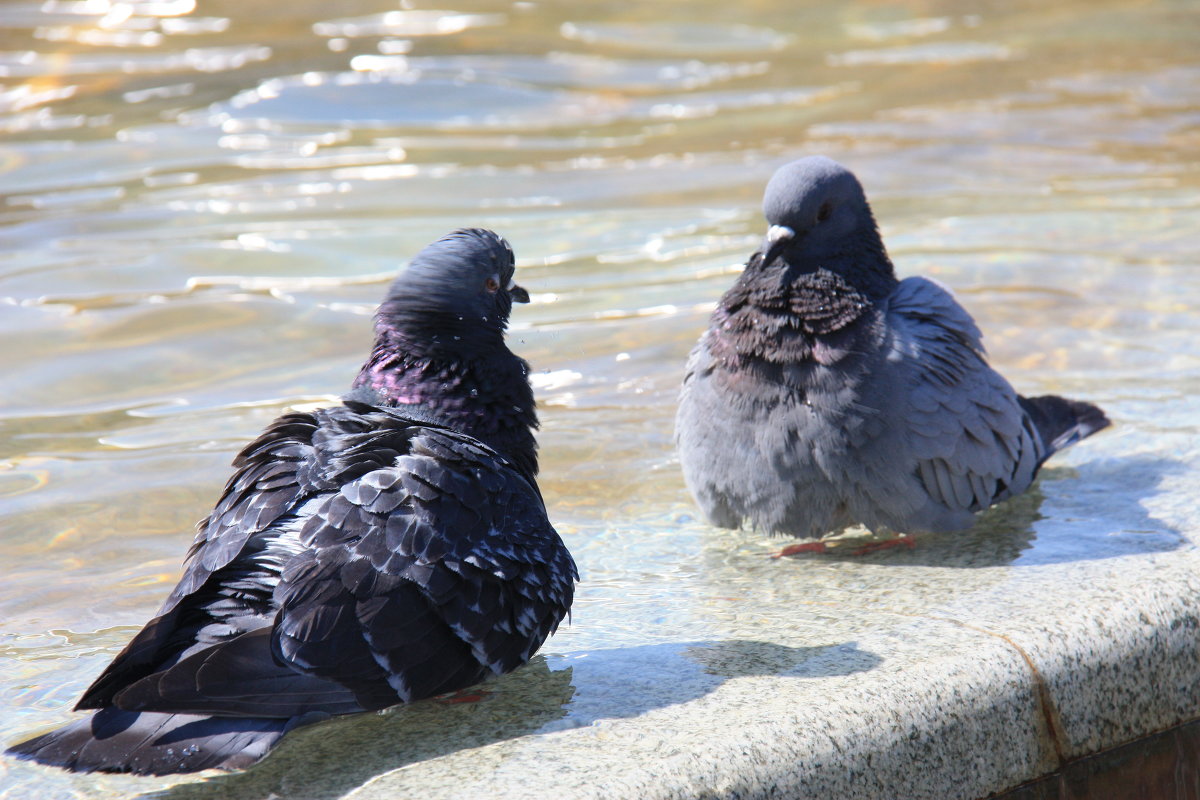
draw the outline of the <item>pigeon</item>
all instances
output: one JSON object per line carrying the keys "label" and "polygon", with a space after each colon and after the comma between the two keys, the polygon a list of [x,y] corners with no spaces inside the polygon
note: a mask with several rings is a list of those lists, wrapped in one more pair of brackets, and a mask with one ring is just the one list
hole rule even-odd
{"label": "pigeon", "polygon": [[[762,208],[770,228],[734,284],[721,298],[687,363],[677,411],[675,437],[686,485],[708,520],[719,528],[743,527],[814,541],[856,526],[892,540],[923,532],[950,532],[970,527],[977,512],[1028,489],[1042,464],[1054,453],[1110,425],[1097,406],[1056,396],[1023,397],[988,364],[979,328],[946,286],[923,276],[897,280],[861,184],[853,173],[827,157],[813,156],[782,166],[767,184]],[[822,542],[783,551],[824,550]]]}
{"label": "pigeon", "polygon": [[569,612],[578,575],[574,561],[550,522],[537,484],[536,415],[526,362],[508,350],[503,336],[513,302],[528,302],[530,295],[513,281],[514,256],[506,241],[492,231],[463,228],[426,247],[394,281],[376,315],[374,348],[341,405],[282,415],[236,457],[235,470],[210,516],[201,522],[181,579],[160,610],[85,692],[75,708],[95,711],[91,716],[8,749],[9,754],[73,770],[162,774],[245,767],[261,759],[288,730],[335,715],[374,710],[462,689],[525,664]]}

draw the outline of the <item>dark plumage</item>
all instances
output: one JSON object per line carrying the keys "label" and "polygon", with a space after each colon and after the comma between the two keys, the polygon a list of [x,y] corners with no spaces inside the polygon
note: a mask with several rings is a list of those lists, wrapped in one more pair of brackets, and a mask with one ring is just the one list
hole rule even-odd
{"label": "dark plumage", "polygon": [[394,282],[377,315],[375,348],[342,406],[282,416],[237,456],[234,474],[210,516],[201,524],[179,583],[161,609],[86,691],[76,708],[98,710],[87,718],[9,749],[12,754],[71,769],[163,773],[243,767],[261,758],[290,727],[329,715],[377,709],[466,687],[524,664],[569,611],[577,575],[574,562],[548,520],[536,482],[535,410],[525,362],[510,352],[502,339],[513,300],[528,302],[528,293],[513,283],[513,256],[506,242],[488,230],[459,230],[424,249]]}
{"label": "dark plumage", "polygon": [[1028,488],[1045,459],[1110,424],[1096,406],[1052,396],[1024,398],[988,365],[978,327],[945,287],[921,276],[897,281],[861,185],[853,174],[828,158],[808,157],[780,168],[768,184],[763,206],[770,231],[733,286],[720,300],[687,365],[676,422],[676,438],[687,486],[713,525],[736,528],[746,521],[765,531],[813,539],[860,523],[873,531],[910,532],[957,530],[971,526],[975,513]]}

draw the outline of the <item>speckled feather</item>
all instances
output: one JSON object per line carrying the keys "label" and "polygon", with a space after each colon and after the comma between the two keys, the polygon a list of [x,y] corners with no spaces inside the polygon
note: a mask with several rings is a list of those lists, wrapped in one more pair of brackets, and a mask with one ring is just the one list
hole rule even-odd
{"label": "speckled feather", "polygon": [[[495,233],[471,230],[450,235],[429,249],[449,248],[459,261],[419,257],[393,287],[377,321],[377,344],[354,389],[341,406],[282,416],[240,453],[223,495],[198,532],[179,583],[160,610],[84,694],[77,708],[100,710],[92,717],[17,746],[11,753],[70,768],[159,773],[245,766],[262,757],[289,728],[324,715],[377,709],[463,688],[524,664],[569,612],[577,573],[572,559],[550,523],[536,485],[535,416],[525,363],[508,351],[501,337],[511,301],[476,307],[459,297],[495,269],[505,285],[512,279],[511,251]],[[444,291],[440,309],[468,310],[478,330],[445,336],[455,345],[429,341],[463,317],[429,306],[427,285],[442,291],[438,275],[459,291]],[[415,282],[426,305],[413,314],[403,298]],[[397,340],[413,343],[407,353],[384,353]],[[431,260],[439,273],[423,275]]]}
{"label": "speckled feather", "polygon": [[978,511],[1028,488],[1046,457],[1109,424],[1096,407],[1056,397],[1022,398],[988,365],[978,327],[945,287],[919,276],[897,282],[860,184],[852,174],[830,160],[812,157],[781,168],[768,186],[763,207],[772,231],[719,305],[688,361],[676,423],[676,437],[686,482],[704,513],[717,526],[737,527],[747,522],[766,531],[813,539],[855,524],[901,532],[942,531],[968,528]]}

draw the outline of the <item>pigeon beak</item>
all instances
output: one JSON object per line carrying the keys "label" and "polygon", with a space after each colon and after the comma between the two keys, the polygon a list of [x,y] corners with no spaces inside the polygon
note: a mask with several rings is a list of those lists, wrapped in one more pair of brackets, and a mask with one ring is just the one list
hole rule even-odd
{"label": "pigeon beak", "polygon": [[767,247],[764,252],[762,264],[765,268],[773,263],[780,254],[795,237],[794,229],[780,225],[772,225],[769,229],[766,237]]}
{"label": "pigeon beak", "polygon": [[510,279],[506,289],[509,296],[514,302],[525,303],[530,303],[530,296],[527,290],[516,284],[514,279]]}

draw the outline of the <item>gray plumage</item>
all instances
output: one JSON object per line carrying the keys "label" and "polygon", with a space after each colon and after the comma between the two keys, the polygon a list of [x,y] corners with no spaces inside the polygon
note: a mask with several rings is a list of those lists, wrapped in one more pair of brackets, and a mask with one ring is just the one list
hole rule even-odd
{"label": "gray plumage", "polygon": [[923,276],[897,281],[861,185],[851,172],[825,157],[809,157],[781,167],[767,185],[763,207],[770,231],[731,289],[721,299],[687,364],[676,421],[676,440],[687,486],[713,525],[733,528],[748,522],[763,531],[813,539],[859,523],[874,531],[911,532],[959,530],[971,526],[975,513],[1028,488],[1042,463],[1054,453],[1110,424],[1096,406],[1052,396],[1023,398],[987,362],[979,328],[946,288]]}

